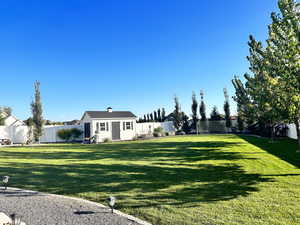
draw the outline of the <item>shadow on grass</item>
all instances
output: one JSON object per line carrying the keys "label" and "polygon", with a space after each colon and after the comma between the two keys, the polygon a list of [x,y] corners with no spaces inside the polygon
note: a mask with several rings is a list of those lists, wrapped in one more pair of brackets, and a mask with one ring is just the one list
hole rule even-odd
{"label": "shadow on grass", "polygon": [[[163,204],[172,205],[180,205],[233,199],[240,196],[246,196],[253,192],[258,191],[257,184],[261,182],[271,182],[272,178],[265,178],[258,174],[249,174],[238,165],[233,162],[238,159],[246,159],[244,155],[239,152],[225,151],[223,149],[240,143],[216,141],[217,142],[145,142],[96,145],[83,145],[55,146],[55,149],[61,148],[62,151],[51,152],[51,146],[36,147],[33,152],[7,151],[0,151],[0,158],[28,159],[39,160],[38,163],[28,163],[22,162],[18,163],[4,162],[0,168],[1,174],[8,174],[12,176],[11,185],[24,188],[59,194],[79,196],[86,193],[86,197],[95,201],[101,201],[110,194],[117,196],[120,201],[120,205],[125,207],[149,207]],[[48,162],[43,163],[42,159],[49,159],[62,160],[63,164],[53,165]],[[226,163],[206,164],[203,160],[230,160]],[[92,160],[111,159],[110,163],[101,164]],[[246,158],[252,160],[256,158]]]}
{"label": "shadow on grass", "polygon": [[242,135],[238,135],[238,136],[246,141],[251,144],[256,146],[273,155],[293,165],[298,168],[300,168],[300,153],[296,153],[297,147],[297,142],[296,140],[285,138],[287,139],[282,139],[278,140],[273,143],[270,143],[269,139],[265,138],[261,138],[252,136]]}
{"label": "shadow on grass", "polygon": [[[148,161],[146,160],[152,161],[158,159],[166,158],[167,161],[178,160],[182,162],[193,162],[201,160],[233,160],[240,159],[242,155],[234,152],[226,151],[217,151],[226,148],[239,145],[241,143],[235,142],[229,142],[217,141],[213,142],[209,141],[210,142],[144,142],[122,143],[103,144],[95,145],[83,145],[79,144],[67,145],[51,145],[34,147],[34,151],[30,152],[15,151],[15,152],[3,150],[0,151],[0,157],[9,159],[12,157],[15,159],[50,159],[61,160],[59,159],[69,160],[75,162],[106,159],[133,161],[139,160]],[[25,147],[25,149],[32,149],[29,147]],[[57,149],[62,151],[52,151]]]}

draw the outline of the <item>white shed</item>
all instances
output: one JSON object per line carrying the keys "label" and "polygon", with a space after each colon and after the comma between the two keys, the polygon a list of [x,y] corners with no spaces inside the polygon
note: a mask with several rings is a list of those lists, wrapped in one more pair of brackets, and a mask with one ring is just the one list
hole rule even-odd
{"label": "white shed", "polygon": [[132,140],[136,135],[136,116],[132,112],[128,111],[113,111],[110,106],[106,111],[86,111],[81,119],[80,123],[84,128],[84,138],[89,139],[97,134],[99,138],[96,142],[103,142],[106,138],[114,141],[123,140]]}

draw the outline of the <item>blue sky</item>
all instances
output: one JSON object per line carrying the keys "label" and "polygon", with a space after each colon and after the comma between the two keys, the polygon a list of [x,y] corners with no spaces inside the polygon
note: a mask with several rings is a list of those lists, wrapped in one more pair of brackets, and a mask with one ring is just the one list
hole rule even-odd
{"label": "blue sky", "polygon": [[[182,108],[187,114],[191,113],[190,107],[192,91],[195,91],[198,97],[201,89],[205,90],[205,99],[209,114],[211,106],[217,105],[221,113],[224,100],[222,88],[227,87],[231,96],[234,92],[231,83],[233,75],[241,75],[248,70],[247,56],[248,52],[247,43],[249,34],[253,34],[258,40],[265,40],[271,12],[277,10],[276,0],[217,0],[213,1],[185,0],[157,0],[149,1],[143,0],[95,1],[85,0],[51,1],[12,0],[0,2],[0,75],[1,79],[0,96],[0,104],[12,107],[15,115],[23,119],[30,117],[30,109],[29,105],[33,95],[33,82],[38,79],[41,83],[41,88],[45,118],[53,120],[69,120],[81,117],[85,110],[104,110],[108,105],[117,110],[130,110],[139,116],[164,106],[169,113],[173,108],[173,98],[175,94],[179,97]],[[235,108],[234,101],[231,107]]]}

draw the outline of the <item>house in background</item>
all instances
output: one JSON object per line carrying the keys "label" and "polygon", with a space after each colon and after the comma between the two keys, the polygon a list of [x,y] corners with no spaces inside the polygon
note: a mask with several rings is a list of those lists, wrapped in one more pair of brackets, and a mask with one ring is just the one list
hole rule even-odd
{"label": "house in background", "polygon": [[80,123],[84,129],[84,138],[89,139],[97,134],[98,138],[97,142],[103,142],[106,138],[114,141],[121,140],[133,140],[136,136],[136,116],[132,112],[128,111],[113,111],[110,106],[106,111],[86,111],[82,117]]}
{"label": "house in background", "polygon": [[1,117],[4,118],[4,126],[24,126],[25,124],[24,122],[18,119],[14,116],[13,115],[9,115],[5,112],[1,112]]}

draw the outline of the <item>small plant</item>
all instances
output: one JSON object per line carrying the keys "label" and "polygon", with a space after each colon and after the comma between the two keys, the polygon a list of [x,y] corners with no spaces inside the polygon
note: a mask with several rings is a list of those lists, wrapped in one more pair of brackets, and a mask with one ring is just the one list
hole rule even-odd
{"label": "small plant", "polygon": [[110,138],[106,138],[102,141],[105,143],[107,143],[111,142],[111,139]]}
{"label": "small plant", "polygon": [[161,134],[156,132],[154,132],[153,135],[155,137],[161,137]]}
{"label": "small plant", "polygon": [[163,128],[162,127],[158,127],[154,129],[154,132],[160,133],[163,132]]}
{"label": "small plant", "polygon": [[153,136],[156,137],[160,137],[165,135],[164,129],[162,127],[158,127],[154,129]]}

